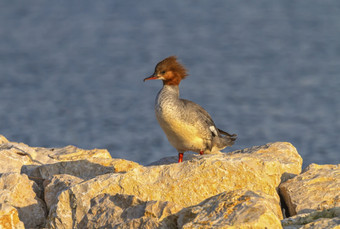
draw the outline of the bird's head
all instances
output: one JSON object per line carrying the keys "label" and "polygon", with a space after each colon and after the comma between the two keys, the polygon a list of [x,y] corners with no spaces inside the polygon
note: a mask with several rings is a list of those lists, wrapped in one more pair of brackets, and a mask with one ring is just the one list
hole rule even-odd
{"label": "bird's head", "polygon": [[163,84],[166,85],[179,85],[180,81],[185,78],[187,74],[186,70],[183,65],[178,62],[176,57],[174,56],[170,56],[160,62],[156,65],[154,73],[149,77],[145,78],[144,81],[158,79],[163,80]]}

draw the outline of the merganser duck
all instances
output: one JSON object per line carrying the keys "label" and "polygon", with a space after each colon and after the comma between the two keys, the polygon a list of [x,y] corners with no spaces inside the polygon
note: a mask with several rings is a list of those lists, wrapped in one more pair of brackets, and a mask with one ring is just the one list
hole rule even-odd
{"label": "merganser duck", "polygon": [[173,147],[177,149],[179,157],[178,162],[182,162],[184,152],[189,151],[197,152],[201,154],[218,152],[228,146],[232,146],[236,138],[237,134],[230,134],[216,127],[216,126],[208,112],[197,104],[191,101],[179,98],[179,84],[187,75],[186,69],[178,62],[176,56],[170,56],[160,62],[156,65],[154,73],[149,77],[145,78],[143,81],[159,79],[163,81],[163,87],[159,92],[156,98],[155,105],[155,109],[156,117],[168,140]]}

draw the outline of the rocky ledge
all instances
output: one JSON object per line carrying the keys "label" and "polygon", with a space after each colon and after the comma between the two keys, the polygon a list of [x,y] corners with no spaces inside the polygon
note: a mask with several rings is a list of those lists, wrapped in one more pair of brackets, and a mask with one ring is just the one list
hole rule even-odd
{"label": "rocky ledge", "polygon": [[107,150],[97,149],[85,150],[72,146],[61,148],[53,148],[31,147],[23,143],[9,142],[5,137],[0,135],[0,228],[340,228],[340,165],[321,165],[311,164],[301,173],[302,159],[292,144],[285,142],[277,142],[227,153],[208,155],[185,154],[184,163],[176,163],[176,157],[164,158],[146,167],[131,161],[112,158]]}

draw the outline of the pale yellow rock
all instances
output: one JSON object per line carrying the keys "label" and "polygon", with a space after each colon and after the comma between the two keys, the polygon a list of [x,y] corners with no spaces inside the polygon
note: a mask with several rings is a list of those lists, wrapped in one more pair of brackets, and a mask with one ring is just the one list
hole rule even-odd
{"label": "pale yellow rock", "polygon": [[285,202],[288,207],[289,213],[292,216],[297,214],[304,213],[336,207],[340,207],[340,165],[323,165],[311,164],[299,175],[281,184],[279,188]]}
{"label": "pale yellow rock", "polygon": [[103,166],[112,167],[114,168],[114,172],[119,173],[121,173],[126,172],[138,167],[142,167],[141,165],[135,162],[127,160],[115,158],[108,158],[110,159],[104,158],[93,158],[89,160],[94,163],[99,164]]}
{"label": "pale yellow rock", "polygon": [[271,196],[279,200],[276,190],[284,174],[299,174],[301,171],[302,160],[295,148],[290,143],[279,142],[225,154],[197,156],[188,161],[166,165],[143,167],[139,167],[122,174],[112,174],[102,175],[87,181],[77,184],[62,192],[59,196],[58,203],[50,208],[49,223],[50,227],[57,228],[61,224],[66,228],[78,225],[90,208],[90,201],[99,194],[108,193],[112,195],[119,194],[135,195],[143,201],[156,200],[168,201],[186,207],[197,204],[210,197],[226,191],[230,191],[238,189],[246,189],[250,191],[260,191]]}
{"label": "pale yellow rock", "polygon": [[0,144],[3,144],[9,142],[3,135],[0,135]]}
{"label": "pale yellow rock", "polygon": [[91,201],[91,207],[90,209],[78,227],[81,228],[158,228],[162,225],[167,228],[176,226],[174,215],[170,220],[170,216],[179,211],[182,207],[170,202],[160,201],[143,201],[133,196],[129,195],[117,194],[113,196],[109,194],[100,194]]}
{"label": "pale yellow rock", "polygon": [[47,164],[35,167],[26,172],[29,176],[40,179],[51,179],[54,175],[61,174],[66,174],[78,177],[84,180],[91,179],[99,175],[118,172],[122,173],[137,167],[142,167],[137,163],[121,159],[103,158],[93,158],[89,160],[91,161],[86,160],[68,161],[59,162],[51,164]]}
{"label": "pale yellow rock", "polygon": [[51,179],[54,175],[61,174],[67,174],[78,177],[85,180],[91,179],[99,175],[110,173],[114,173],[116,169],[112,166],[105,166],[85,160],[80,160],[78,161],[66,161],[43,165],[38,167],[30,173],[30,175],[44,179]]}
{"label": "pale yellow rock", "polygon": [[282,223],[283,228],[288,229],[322,229],[326,228],[329,229],[333,229],[340,228],[340,207],[337,207],[329,209],[323,210],[306,213],[299,214],[289,218],[287,218],[281,221]]}
{"label": "pale yellow rock", "polygon": [[45,217],[46,213],[44,203],[37,195],[39,187],[32,181],[28,179],[27,175],[24,174],[12,173],[1,174],[0,181],[0,203],[5,203],[14,207],[18,209],[19,216],[20,220],[24,223],[26,228],[34,228],[44,226],[45,222]]}
{"label": "pale yellow rock", "polygon": [[2,203],[4,204],[0,204],[0,229],[23,229],[25,228],[23,222],[21,222],[19,218],[17,209],[12,206]]}
{"label": "pale yellow rock", "polygon": [[340,229],[340,219],[338,216],[337,218],[329,219],[319,219],[315,221],[302,226],[300,229]]}
{"label": "pale yellow rock", "polygon": [[46,148],[36,147],[35,149],[41,156],[41,161],[44,161],[46,157],[52,158],[56,161],[66,161],[85,160],[90,160],[93,158],[111,158],[111,156],[109,152],[105,149],[95,149],[87,150],[79,148],[75,146],[70,145],[62,148]]}
{"label": "pale yellow rock", "polygon": [[110,172],[125,172],[140,166],[138,163],[121,159],[112,159],[108,151],[104,149],[98,149],[86,150],[78,148],[74,146],[68,146],[61,148],[53,148],[31,147],[23,143],[9,142],[0,134],[0,173],[16,172],[28,174],[30,177],[38,179],[48,179],[55,174],[59,174],[66,173],[72,175],[78,176],[85,179],[90,179],[100,174],[104,174]]}
{"label": "pale yellow rock", "polygon": [[34,160],[31,155],[36,155],[36,153],[33,149],[26,145],[22,143],[13,143],[7,142],[9,143],[4,143],[0,145],[0,173],[16,172],[20,173],[23,166],[25,165],[38,164]]}
{"label": "pale yellow rock", "polygon": [[36,166],[55,163],[63,161],[86,160],[98,160],[99,158],[112,159],[108,151],[104,149],[98,149],[86,150],[78,148],[74,146],[69,146],[61,148],[53,148],[31,147],[23,143],[9,142],[5,142],[2,144],[0,144],[0,173],[14,172],[18,172],[22,171],[26,173],[35,168]]}
{"label": "pale yellow rock", "polygon": [[58,197],[61,192],[62,191],[67,189],[71,186],[75,184],[79,183],[83,181],[84,180],[78,177],[66,174],[61,174],[59,175],[55,175],[49,180],[45,180],[44,185],[44,198],[47,208],[48,212],[49,211],[51,206],[57,202]]}
{"label": "pale yellow rock", "polygon": [[238,190],[234,191],[221,193],[206,200],[197,205],[183,209],[179,213],[175,214],[178,216],[177,223],[177,228],[281,228],[281,223],[282,215],[279,201],[275,198],[261,192],[256,192],[244,190]]}

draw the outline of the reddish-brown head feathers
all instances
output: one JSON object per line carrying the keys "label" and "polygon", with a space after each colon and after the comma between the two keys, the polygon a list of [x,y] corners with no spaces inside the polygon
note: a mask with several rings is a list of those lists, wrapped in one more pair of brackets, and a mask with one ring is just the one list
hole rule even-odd
{"label": "reddish-brown head feathers", "polygon": [[161,79],[165,85],[179,85],[180,81],[186,77],[187,76],[187,72],[183,65],[180,64],[175,56],[170,56],[160,62],[156,65],[154,74],[151,76],[143,80],[157,79]]}
{"label": "reddish-brown head feathers", "polygon": [[158,70],[158,71],[163,70],[168,71],[172,71],[172,72],[177,74],[177,77],[179,77],[182,79],[183,79],[187,76],[187,72],[184,66],[177,61],[177,57],[175,56],[170,56],[160,62],[156,65],[155,72]]}

